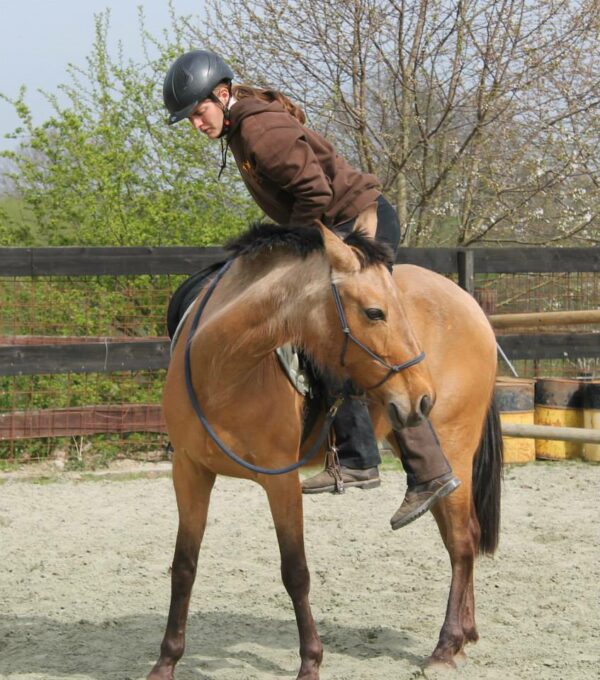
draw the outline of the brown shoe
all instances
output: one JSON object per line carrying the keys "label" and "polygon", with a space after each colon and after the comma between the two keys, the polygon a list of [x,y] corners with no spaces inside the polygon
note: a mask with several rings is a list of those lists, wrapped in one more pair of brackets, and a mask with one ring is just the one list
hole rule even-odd
{"label": "brown shoe", "polygon": [[427,483],[421,484],[407,490],[405,497],[400,507],[390,520],[392,529],[395,530],[405,526],[420,517],[432,507],[437,501],[453,492],[462,483],[451,473],[447,473]]}
{"label": "brown shoe", "polygon": [[[323,471],[312,477],[307,479],[302,482],[302,492],[306,494],[316,493],[333,492],[343,493],[344,487],[355,487],[363,489],[370,489],[380,486],[380,480],[378,467],[373,467],[366,469],[358,469],[348,468],[342,465],[337,470],[332,466],[327,466]],[[339,471],[339,476],[336,475],[336,471]]]}

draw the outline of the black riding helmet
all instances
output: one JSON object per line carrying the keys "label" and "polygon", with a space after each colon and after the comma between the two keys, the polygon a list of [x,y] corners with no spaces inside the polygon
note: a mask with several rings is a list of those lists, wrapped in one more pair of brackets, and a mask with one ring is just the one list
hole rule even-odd
{"label": "black riding helmet", "polygon": [[219,83],[226,81],[230,83],[234,76],[232,71],[220,56],[208,51],[200,50],[194,50],[179,56],[171,66],[165,78],[163,89],[164,104],[170,114],[168,121],[169,125],[188,117],[201,101],[208,98],[214,98],[212,92]]}

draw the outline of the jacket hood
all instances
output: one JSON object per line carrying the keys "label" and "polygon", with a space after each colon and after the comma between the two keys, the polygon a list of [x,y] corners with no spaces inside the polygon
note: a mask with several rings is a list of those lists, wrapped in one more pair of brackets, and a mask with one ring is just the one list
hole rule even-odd
{"label": "jacket hood", "polygon": [[263,112],[284,113],[291,115],[278,101],[269,102],[265,102],[254,97],[245,97],[237,101],[230,109],[230,128],[226,137],[231,137],[236,131],[243,120],[249,117]]}

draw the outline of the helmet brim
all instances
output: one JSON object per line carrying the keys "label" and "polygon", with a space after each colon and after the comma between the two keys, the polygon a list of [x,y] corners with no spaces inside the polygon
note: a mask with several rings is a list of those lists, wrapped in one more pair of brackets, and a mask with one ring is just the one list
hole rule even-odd
{"label": "helmet brim", "polygon": [[172,125],[186,118],[188,118],[197,106],[199,102],[195,101],[181,110],[174,112],[168,117],[167,121],[168,125]]}

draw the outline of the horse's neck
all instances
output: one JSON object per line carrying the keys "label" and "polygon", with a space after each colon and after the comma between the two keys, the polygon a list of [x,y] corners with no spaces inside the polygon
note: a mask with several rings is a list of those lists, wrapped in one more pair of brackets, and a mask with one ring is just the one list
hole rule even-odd
{"label": "horse's neck", "polygon": [[277,347],[290,342],[302,346],[317,343],[316,337],[323,334],[324,314],[318,312],[329,290],[329,274],[321,256],[314,255],[302,260],[292,257],[280,257],[276,262],[256,263],[236,263],[216,289],[207,314],[194,338],[194,357],[202,366],[203,382],[225,389],[230,385],[239,385],[245,380],[252,380],[264,359]]}

